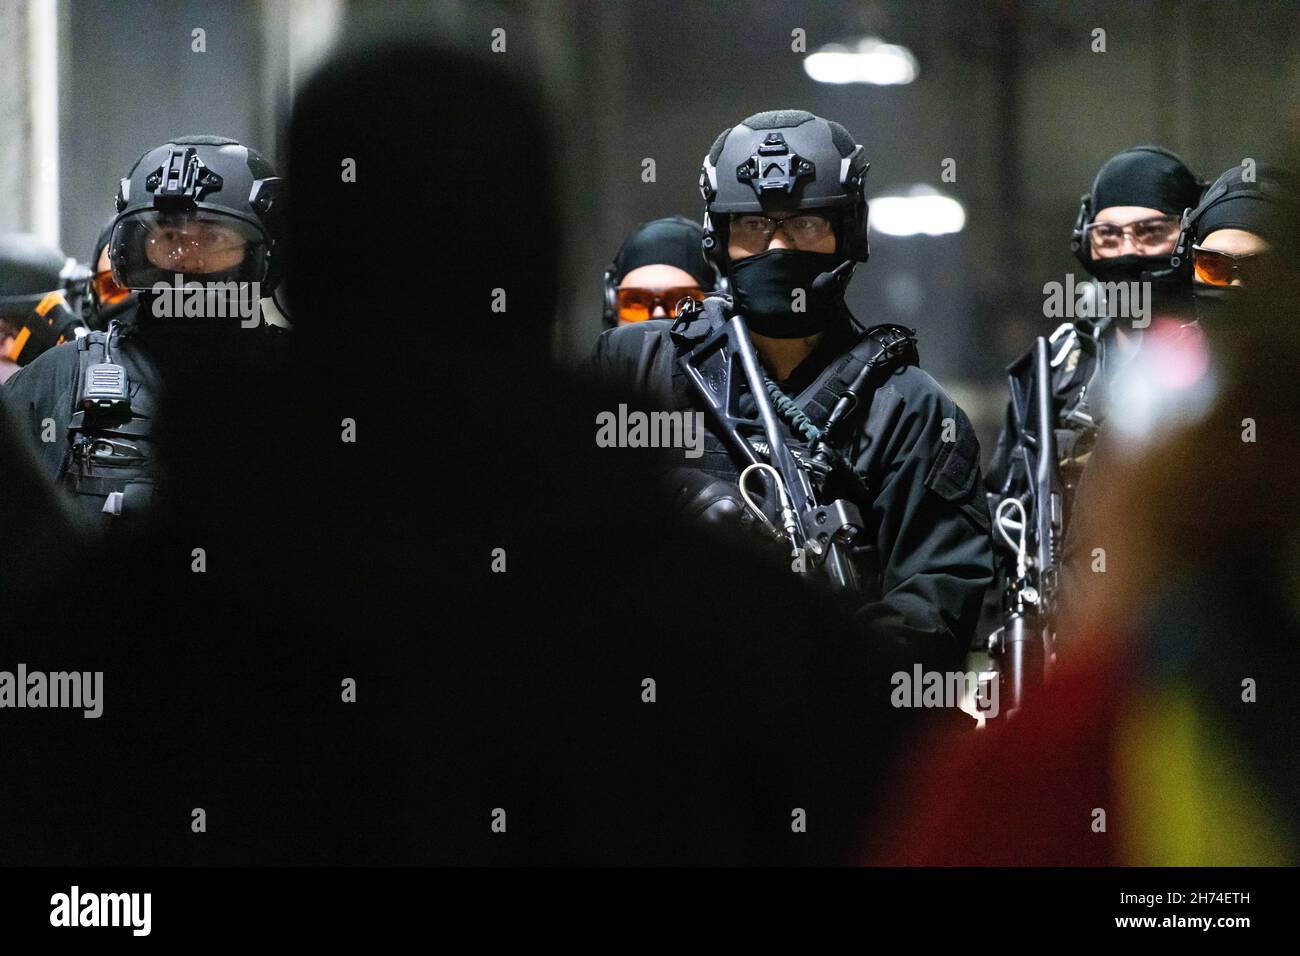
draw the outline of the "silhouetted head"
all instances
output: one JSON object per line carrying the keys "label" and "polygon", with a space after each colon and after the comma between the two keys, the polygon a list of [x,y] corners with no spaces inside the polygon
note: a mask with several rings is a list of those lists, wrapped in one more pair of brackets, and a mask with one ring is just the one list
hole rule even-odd
{"label": "silhouetted head", "polygon": [[367,338],[367,356],[412,348],[453,362],[458,348],[526,347],[545,357],[555,303],[558,251],[549,139],[535,83],[526,83],[497,62],[427,43],[391,43],[341,54],[326,62],[297,96],[291,125],[289,170],[295,201],[290,211],[288,299],[295,326],[305,337],[336,336],[344,346]]}

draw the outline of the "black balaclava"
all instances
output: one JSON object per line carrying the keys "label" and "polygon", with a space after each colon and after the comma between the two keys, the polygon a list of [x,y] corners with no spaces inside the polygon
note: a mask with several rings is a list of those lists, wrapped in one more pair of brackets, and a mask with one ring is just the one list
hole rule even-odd
{"label": "black balaclava", "polygon": [[[1164,213],[1180,216],[1199,201],[1202,189],[1201,184],[1182,159],[1171,152],[1156,146],[1138,146],[1115,155],[1101,167],[1092,186],[1090,207],[1093,218],[1102,209],[1118,206],[1137,206],[1157,209]],[[1107,259],[1099,259],[1088,255],[1088,272],[1103,282],[1153,281],[1153,298],[1186,298],[1187,279],[1169,266],[1169,255],[1155,256],[1128,255]]]}
{"label": "black balaclava", "polygon": [[676,267],[690,274],[704,291],[712,291],[716,283],[715,272],[703,257],[702,246],[703,233],[701,225],[681,216],[673,216],[644,223],[626,238],[614,260],[611,277],[616,285],[631,271],[646,265],[667,265]]}
{"label": "black balaclava", "polygon": [[[1287,206],[1295,197],[1295,179],[1288,171],[1272,165],[1256,165],[1253,171],[1253,182],[1245,181],[1245,169],[1241,166],[1234,166],[1220,175],[1206,192],[1207,205],[1193,212],[1193,237],[1198,244],[1216,230],[1233,228],[1250,232],[1275,245],[1282,240],[1289,221],[1286,217]],[[1227,190],[1219,196],[1220,189]]]}
{"label": "black balaclava", "polygon": [[[1224,229],[1238,229],[1257,235],[1274,247],[1289,240],[1288,228],[1293,221],[1296,192],[1296,179],[1288,170],[1265,164],[1252,167],[1252,181],[1246,181],[1246,168],[1240,165],[1229,168],[1205,191],[1205,202],[1191,214],[1191,241],[1198,245],[1213,232]],[[1196,312],[1199,319],[1207,321],[1223,319],[1246,291],[1246,286],[1216,286],[1193,282]]]}

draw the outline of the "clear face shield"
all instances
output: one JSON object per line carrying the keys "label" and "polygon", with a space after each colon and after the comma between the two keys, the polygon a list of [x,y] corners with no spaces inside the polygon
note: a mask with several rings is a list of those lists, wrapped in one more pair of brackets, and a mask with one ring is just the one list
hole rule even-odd
{"label": "clear face shield", "polygon": [[236,217],[214,211],[198,209],[175,211],[148,209],[124,217],[113,229],[108,248],[113,277],[124,288],[146,292],[159,282],[171,286],[179,275],[181,283],[229,282],[242,283],[262,282],[267,272],[267,243],[260,228]]}

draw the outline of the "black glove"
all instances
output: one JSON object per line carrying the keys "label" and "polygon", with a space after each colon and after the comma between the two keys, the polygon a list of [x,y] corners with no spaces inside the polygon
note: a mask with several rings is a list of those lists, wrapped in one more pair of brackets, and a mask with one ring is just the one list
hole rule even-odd
{"label": "black glove", "polygon": [[[735,484],[694,469],[678,468],[669,472],[674,505],[686,518],[710,529],[734,533],[751,542],[757,538],[769,545],[774,544],[783,550],[788,547],[783,537],[775,533],[748,507]],[[760,497],[757,503],[764,504]]]}

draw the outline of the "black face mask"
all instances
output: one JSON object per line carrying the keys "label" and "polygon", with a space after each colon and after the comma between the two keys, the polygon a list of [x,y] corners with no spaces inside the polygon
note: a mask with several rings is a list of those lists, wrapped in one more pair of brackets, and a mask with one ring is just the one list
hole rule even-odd
{"label": "black face mask", "polygon": [[125,319],[134,312],[137,305],[137,295],[131,294],[111,306],[103,307],[97,305],[92,306],[90,319],[96,328],[105,329],[111,321]]}
{"label": "black face mask", "polygon": [[[824,331],[839,312],[842,301],[840,284],[834,281],[821,292],[814,288],[814,282],[821,274],[829,272],[839,265],[843,257],[833,253],[817,253],[795,250],[775,249],[740,260],[732,265],[731,288],[738,314],[744,317],[749,327],[758,334],[774,338],[805,338]],[[803,290],[803,311],[794,311],[795,290]]]}
{"label": "black face mask", "polygon": [[1194,289],[1195,314],[1198,321],[1207,325],[1219,324],[1233,319],[1238,315],[1242,305],[1245,288],[1241,286],[1226,286],[1196,285]]}
{"label": "black face mask", "polygon": [[1126,282],[1143,281],[1144,277],[1150,279],[1158,279],[1158,274],[1170,270],[1170,256],[1145,256],[1132,254],[1111,258],[1092,258],[1089,270],[1094,277],[1103,282]]}
{"label": "black face mask", "polygon": [[[173,340],[178,342],[224,336],[239,332],[244,318],[234,311],[238,301],[227,299],[229,313],[224,317],[209,316],[158,315],[160,294],[150,290],[141,290],[132,294],[133,307],[116,317],[122,330],[141,334],[144,338],[154,341]],[[258,300],[255,313],[260,323],[266,322]]]}
{"label": "black face mask", "polygon": [[1090,271],[1101,282],[1150,282],[1152,317],[1191,321],[1194,317],[1194,307],[1189,274],[1171,267],[1168,256],[1126,255],[1112,258],[1092,260]]}

